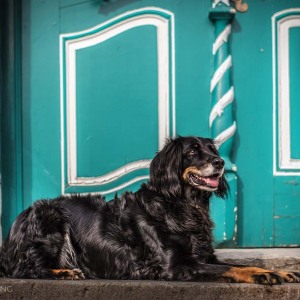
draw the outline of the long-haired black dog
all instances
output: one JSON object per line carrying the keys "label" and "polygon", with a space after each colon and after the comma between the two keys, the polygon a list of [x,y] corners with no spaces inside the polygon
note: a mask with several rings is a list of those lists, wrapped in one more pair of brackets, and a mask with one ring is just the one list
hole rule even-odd
{"label": "long-haired black dog", "polygon": [[213,225],[209,217],[209,199],[213,193],[222,198],[226,196],[228,187],[224,174],[224,162],[219,156],[218,152],[211,139],[191,137],[179,137],[169,141],[153,160],[150,167],[150,180],[134,193],[128,192],[123,194],[121,198],[106,202],[102,197],[95,195],[75,195],[68,197],[61,197],[50,201],[42,200],[37,202],[18,216],[1,248],[0,267],[1,276],[17,278],[46,278],[69,279],[99,278],[114,279],[152,279],[196,281],[201,280],[271,284],[279,284],[283,282],[300,282],[300,274],[293,272],[278,272],[252,267],[240,267],[221,264],[214,255],[211,230]]}

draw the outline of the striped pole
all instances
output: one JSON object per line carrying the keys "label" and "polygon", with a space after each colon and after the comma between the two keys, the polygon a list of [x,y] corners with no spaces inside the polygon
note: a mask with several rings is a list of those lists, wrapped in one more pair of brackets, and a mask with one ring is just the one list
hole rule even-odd
{"label": "striped pole", "polygon": [[210,204],[211,217],[216,225],[213,233],[215,244],[220,247],[230,247],[235,246],[237,235],[237,184],[236,167],[232,162],[230,157],[233,149],[233,143],[234,137],[237,127],[233,113],[234,89],[231,78],[232,76],[232,58],[229,45],[231,32],[231,23],[236,11],[230,5],[229,0],[214,0],[209,16],[215,27],[215,38],[212,51],[214,64],[210,87],[212,106],[209,118],[209,125],[211,130],[211,134],[215,141],[216,145],[219,149],[220,154],[225,161],[226,177],[230,188],[230,192],[225,202],[216,197],[212,197]]}
{"label": "striped pole", "polygon": [[211,133],[220,152],[226,163],[226,169],[229,170],[236,171],[236,168],[231,161],[230,156],[233,146],[233,140],[236,129],[236,123],[234,119],[233,109],[234,91],[231,79],[232,65],[232,58],[229,47],[229,40],[231,32],[231,22],[235,14],[235,9],[230,6],[228,0],[215,0],[213,3],[213,8],[210,12],[210,17],[215,26],[215,39],[212,50],[214,61],[214,72],[211,80],[210,91],[212,98],[212,107],[209,118],[209,125],[211,129]]}

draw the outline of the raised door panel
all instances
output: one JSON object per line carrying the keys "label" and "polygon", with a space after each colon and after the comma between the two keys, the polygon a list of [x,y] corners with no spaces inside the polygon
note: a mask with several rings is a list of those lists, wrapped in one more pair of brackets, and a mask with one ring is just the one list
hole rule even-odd
{"label": "raised door panel", "polygon": [[300,8],[287,9],[282,10],[273,15],[272,21],[273,37],[273,54],[274,96],[273,100],[274,110],[273,125],[274,123],[274,243],[278,246],[300,246],[300,182],[299,178],[300,172],[300,95],[299,81],[300,75]]}
{"label": "raised door panel", "polygon": [[[62,177],[63,193],[78,192],[99,192],[109,198],[113,197],[115,192],[120,192],[126,188],[133,189],[148,178],[149,165],[154,153],[163,146],[165,140],[175,132],[174,104],[175,98],[173,91],[174,75],[172,68],[174,63],[173,48],[173,13],[157,8],[143,8],[127,12],[98,25],[78,32],[62,33],[60,37],[61,44],[61,84],[62,130]],[[67,22],[62,17],[62,23]]]}

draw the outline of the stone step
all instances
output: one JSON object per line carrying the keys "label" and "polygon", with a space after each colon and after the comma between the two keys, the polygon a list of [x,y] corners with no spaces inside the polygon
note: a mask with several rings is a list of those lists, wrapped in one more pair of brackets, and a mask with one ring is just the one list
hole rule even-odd
{"label": "stone step", "polygon": [[[92,299],[114,300],[187,300],[191,299],[196,300],[200,299],[211,300],[248,300],[255,299],[274,300],[278,299],[283,300],[300,300],[300,284],[285,284],[273,286],[265,286],[253,284],[236,284],[205,282],[175,282],[153,281],[132,281],[98,280],[66,281],[62,280],[29,280],[0,278],[0,299],[46,300],[51,299],[75,299],[94,300]],[[241,250],[237,249],[223,249],[215,251],[219,258],[228,262],[237,263],[241,263],[270,268],[276,268],[294,270],[300,270],[300,249],[246,249]]]}
{"label": "stone step", "polygon": [[228,263],[238,263],[271,269],[277,269],[296,270],[300,271],[300,248],[261,248],[257,248],[253,249],[217,249],[215,252],[219,259]]}
{"label": "stone step", "polygon": [[104,280],[67,281],[55,280],[30,280],[0,279],[0,299],[45,300],[54,299],[95,300],[93,299],[108,300],[195,300],[201,299],[208,300],[256,300],[260,299],[269,300],[295,300],[300,299],[300,284],[287,284],[272,286],[265,286],[253,284],[202,283],[192,282],[173,282],[151,281],[126,281]]}

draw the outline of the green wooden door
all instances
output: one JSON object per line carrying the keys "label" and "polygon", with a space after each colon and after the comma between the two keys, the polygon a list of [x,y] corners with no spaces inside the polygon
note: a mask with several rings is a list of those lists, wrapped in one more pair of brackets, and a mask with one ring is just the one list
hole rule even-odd
{"label": "green wooden door", "polygon": [[[165,140],[173,134],[175,124],[174,113],[174,96],[172,87],[174,83],[173,60],[173,14],[165,10],[144,8],[132,10],[118,15],[101,24],[85,30],[72,32],[78,28],[78,18],[74,23],[74,6],[62,9],[61,20],[62,32],[69,32],[60,36],[62,126],[61,130],[62,140],[62,192],[99,192],[111,198],[115,192],[120,192],[126,188],[135,188],[148,178],[148,169],[150,161],[157,149],[161,148]],[[81,18],[86,19],[85,12],[91,13],[89,9],[82,9]],[[86,24],[79,22],[82,29],[92,24]],[[75,13],[79,10],[75,5]]]}
{"label": "green wooden door", "polygon": [[300,246],[300,187],[299,183],[300,167],[299,163],[300,135],[300,97],[299,74],[300,21],[299,14],[300,2],[295,0],[287,1],[249,1],[249,9],[246,13],[236,16],[236,26],[232,36],[232,51],[234,70],[234,81],[236,101],[236,112],[237,132],[235,144],[236,151],[234,160],[238,168],[239,185],[238,190],[238,239],[241,246],[253,247],[258,246],[269,247]]}
{"label": "green wooden door", "polygon": [[[282,69],[278,64],[283,51],[277,43],[281,21],[286,15],[280,11],[300,6],[297,0],[250,1],[248,12],[233,14],[228,1],[202,1],[148,0],[138,1],[116,0],[109,1],[89,0],[16,1],[7,1],[7,11],[16,13],[15,18],[8,14],[8,27],[13,25],[15,54],[20,63],[11,57],[10,62],[14,73],[15,96],[7,91],[4,104],[5,116],[3,134],[8,140],[2,151],[3,203],[2,222],[5,234],[16,215],[38,198],[51,198],[61,194],[95,192],[104,194],[109,199],[125,190],[136,190],[141,183],[147,179],[149,162],[168,137],[183,135],[212,136],[220,141],[227,136],[219,148],[227,163],[227,170],[232,192],[228,200],[213,199],[212,212],[216,225],[215,235],[218,246],[244,246],[263,247],[299,245],[299,166],[299,89],[296,82],[299,77],[299,38],[298,9],[292,9],[293,21],[289,31],[290,99],[289,103],[291,124],[289,133],[282,127],[281,100],[278,89]],[[283,132],[290,135],[289,157],[293,167],[281,165]],[[217,15],[211,13],[212,9],[230,10],[230,19],[220,23]],[[224,81],[217,70],[221,65],[226,67]],[[218,34],[227,38],[217,46]],[[7,65],[5,78],[10,78],[11,73]],[[12,41],[8,36],[6,50]]]}
{"label": "green wooden door", "polygon": [[296,8],[286,9],[280,11],[273,15],[272,21],[273,39],[273,68],[274,79],[273,83],[274,87],[274,115],[273,119],[274,133],[274,234],[275,244],[300,246],[300,183],[299,179],[300,171],[300,92],[299,84],[300,72],[300,7]]}
{"label": "green wooden door", "polygon": [[[6,147],[4,155],[12,169],[11,173],[2,170],[6,181],[3,187],[3,226],[6,233],[17,213],[37,199],[78,192],[95,192],[103,194],[109,199],[125,190],[136,190],[148,177],[149,162],[168,137],[172,137],[179,133],[183,135],[209,135],[207,118],[210,108],[210,91],[202,86],[209,86],[210,63],[203,66],[202,59],[208,63],[211,58],[210,41],[205,42],[207,46],[203,48],[201,36],[205,36],[212,28],[206,14],[211,4],[196,3],[198,12],[191,10],[180,17],[180,11],[191,8],[184,3],[179,4],[173,1],[113,1],[109,2],[68,0],[54,1],[34,1],[15,1],[15,12],[20,2],[21,18],[17,24],[21,30],[21,37],[15,37],[21,44],[21,97],[13,100],[19,103],[18,116],[12,115],[12,119],[20,120],[18,142],[12,141],[12,147]],[[14,155],[19,157],[18,165],[13,167]],[[183,60],[175,60],[175,51]],[[7,133],[16,129],[7,125]],[[188,39],[186,32],[197,38]],[[186,82],[176,87],[177,82]],[[194,57],[202,57],[197,62]],[[200,99],[205,99],[205,106]]]}

